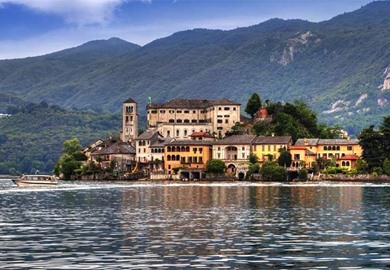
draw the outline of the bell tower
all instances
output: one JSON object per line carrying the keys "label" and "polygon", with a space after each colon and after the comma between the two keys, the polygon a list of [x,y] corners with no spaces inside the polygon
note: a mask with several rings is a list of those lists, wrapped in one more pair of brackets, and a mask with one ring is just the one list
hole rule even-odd
{"label": "bell tower", "polygon": [[138,135],[138,121],[137,104],[134,100],[130,98],[123,102],[122,117],[122,123],[123,121],[122,128],[122,141],[126,142],[134,140]]}

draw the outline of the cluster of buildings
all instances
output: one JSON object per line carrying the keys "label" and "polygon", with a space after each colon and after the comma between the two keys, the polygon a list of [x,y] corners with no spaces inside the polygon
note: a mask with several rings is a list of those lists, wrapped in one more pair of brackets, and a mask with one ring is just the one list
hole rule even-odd
{"label": "cluster of buildings", "polygon": [[[204,175],[207,161],[211,159],[219,159],[224,161],[227,175],[240,179],[244,179],[248,170],[249,158],[252,153],[258,157],[260,165],[270,159],[274,160],[278,159],[282,149],[288,150],[293,158],[289,170],[298,170],[304,167],[309,168],[321,157],[325,159],[334,158],[338,166],[348,169],[352,169],[363,152],[357,139],[299,139],[293,146],[292,137],[285,136],[230,135],[233,126],[244,121],[240,113],[240,104],[227,99],[213,100],[185,99],[174,99],[164,103],[149,103],[147,107],[147,130],[138,135],[138,103],[131,98],[123,102],[122,115],[123,120],[121,136],[117,138],[110,138],[104,141],[100,140],[87,147],[84,151],[91,161],[98,162],[104,167],[111,166],[114,160],[119,174],[130,174],[141,170],[146,174],[160,179],[171,178],[202,179]],[[268,121],[272,116],[268,115],[266,109],[262,107],[256,116],[258,121]]]}

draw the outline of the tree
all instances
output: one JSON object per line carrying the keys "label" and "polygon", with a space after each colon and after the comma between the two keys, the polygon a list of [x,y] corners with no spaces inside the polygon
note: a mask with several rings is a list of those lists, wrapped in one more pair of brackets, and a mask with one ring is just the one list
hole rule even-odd
{"label": "tree", "polygon": [[63,144],[63,153],[70,155],[75,154],[73,153],[79,152],[82,150],[82,146],[77,138],[72,138],[74,139],[66,140]]}
{"label": "tree", "polygon": [[224,173],[225,169],[225,165],[223,161],[219,159],[211,159],[207,161],[206,166],[207,171],[211,173]]}
{"label": "tree", "polygon": [[364,174],[368,172],[368,163],[365,161],[361,159],[359,159],[358,161],[357,159],[356,166],[356,172],[359,174]]}
{"label": "tree", "polygon": [[359,136],[359,143],[363,149],[362,158],[366,161],[368,165],[369,171],[376,167],[381,167],[383,162],[382,159],[384,155],[383,148],[383,137],[379,131],[375,130],[373,124],[368,128],[363,129]]}
{"label": "tree", "polygon": [[63,155],[59,159],[56,165],[54,172],[58,175],[62,173],[65,179],[71,179],[72,176],[76,174],[77,171],[81,170],[82,160],[86,160],[86,156],[81,152],[82,147],[77,138],[74,138],[69,140],[65,140],[63,144]]}
{"label": "tree", "polygon": [[247,113],[253,118],[256,112],[261,108],[262,104],[261,100],[258,94],[254,92],[248,101],[246,106],[245,111]]}
{"label": "tree", "polygon": [[265,180],[282,181],[286,180],[287,176],[287,171],[284,167],[280,166],[275,162],[270,161],[266,161],[260,169],[260,175],[261,173],[263,179]]}
{"label": "tree", "polygon": [[279,165],[283,167],[290,167],[292,160],[291,154],[285,149],[282,149],[279,157],[278,160],[277,159]]}
{"label": "tree", "polygon": [[258,163],[258,158],[256,154],[250,153],[249,158],[249,162],[253,164],[254,164]]}
{"label": "tree", "polygon": [[386,158],[383,163],[383,173],[390,176],[390,159],[388,158]]}

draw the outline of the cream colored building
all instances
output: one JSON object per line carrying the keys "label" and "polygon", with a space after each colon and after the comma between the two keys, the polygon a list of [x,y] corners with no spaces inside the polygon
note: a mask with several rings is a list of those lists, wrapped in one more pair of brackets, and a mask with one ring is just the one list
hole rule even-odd
{"label": "cream colored building", "polygon": [[240,121],[240,104],[227,99],[213,100],[185,99],[174,99],[164,103],[152,103],[147,106],[147,117],[148,129],[156,129],[165,137],[169,137],[177,139],[190,139],[190,135],[196,132],[207,132],[221,138],[227,134],[236,123]]}
{"label": "cream colored building", "polygon": [[138,135],[138,118],[137,103],[132,99],[130,98],[123,102],[122,109],[122,131],[121,138],[123,142],[126,142],[134,140]]}

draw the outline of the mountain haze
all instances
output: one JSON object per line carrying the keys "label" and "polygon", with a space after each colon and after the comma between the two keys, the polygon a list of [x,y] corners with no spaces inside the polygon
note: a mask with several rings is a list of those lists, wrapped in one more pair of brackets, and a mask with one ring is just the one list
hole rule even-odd
{"label": "mountain haze", "polygon": [[254,26],[225,31],[217,30],[196,29],[176,33],[168,37],[156,40],[142,47],[116,38],[103,41],[92,41],[78,47],[38,57],[0,61],[0,94],[34,102],[44,101],[68,108],[83,108],[119,112],[123,101],[130,97],[138,102],[144,115],[148,96],[155,102],[161,102],[173,98],[229,98],[242,103],[243,108],[252,93],[257,92],[263,100],[282,101],[304,100],[318,113],[321,120],[331,124],[339,124],[355,134],[363,127],[381,122],[381,116],[390,114],[390,89],[386,89],[385,79],[390,73],[390,1],[376,1],[353,12],[337,16],[330,20],[318,23],[299,20],[272,19]]}

